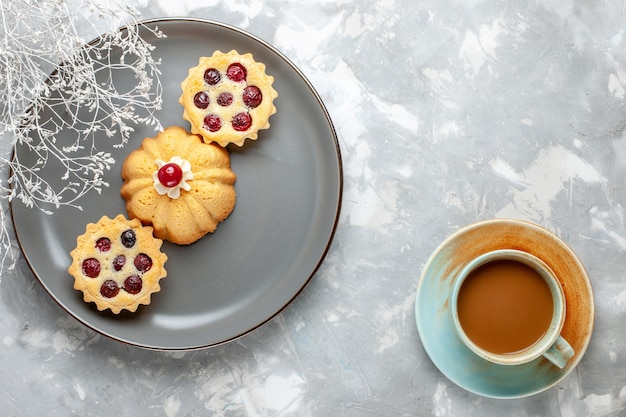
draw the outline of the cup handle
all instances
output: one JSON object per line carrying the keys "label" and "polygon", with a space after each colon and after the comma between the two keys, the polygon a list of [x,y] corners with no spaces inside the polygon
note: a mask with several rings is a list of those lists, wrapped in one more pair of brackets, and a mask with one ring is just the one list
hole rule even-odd
{"label": "cup handle", "polygon": [[568,360],[574,356],[575,352],[571,346],[563,337],[559,336],[555,342],[543,355],[546,358],[556,366],[562,369],[565,365]]}

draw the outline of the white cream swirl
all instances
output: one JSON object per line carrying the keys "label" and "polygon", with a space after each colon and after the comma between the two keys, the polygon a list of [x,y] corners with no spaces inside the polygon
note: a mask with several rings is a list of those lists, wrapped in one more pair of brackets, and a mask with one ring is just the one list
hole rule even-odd
{"label": "white cream swirl", "polygon": [[[186,160],[178,156],[173,156],[168,162],[158,159],[155,160],[157,167],[153,174],[154,187],[159,195],[163,195],[167,194],[171,199],[177,199],[180,195],[180,190],[190,191],[191,186],[186,182],[193,179],[193,173],[191,170],[191,164]],[[172,187],[167,187],[160,182],[158,174],[162,166],[172,163],[178,165],[181,169],[182,173],[182,177],[179,183]]]}

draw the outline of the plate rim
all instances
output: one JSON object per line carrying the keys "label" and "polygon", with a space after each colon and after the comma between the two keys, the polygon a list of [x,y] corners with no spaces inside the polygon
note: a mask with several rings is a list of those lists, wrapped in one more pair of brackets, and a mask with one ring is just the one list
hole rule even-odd
{"label": "plate rim", "polygon": [[[256,324],[224,340],[214,342],[182,347],[164,346],[159,346],[155,344],[144,344],[125,339],[95,326],[78,316],[53,293],[35,270],[18,231],[15,218],[16,205],[14,200],[9,201],[9,209],[14,233],[22,256],[31,272],[44,289],[47,294],[70,316],[93,331],[108,338],[126,345],[153,351],[196,351],[225,345],[247,335],[268,323],[282,312],[299,296],[317,273],[327,256],[333,243],[338,227],[342,209],[344,180],[342,154],[337,132],[329,112],[320,95],[306,75],[284,54],[271,44],[260,37],[236,26],[215,20],[195,17],[157,17],[141,20],[135,23],[120,26],[115,30],[120,31],[128,30],[129,26],[148,28],[163,23],[183,24],[188,23],[197,23],[215,27],[233,32],[257,43],[281,60],[301,79],[314,99],[326,122],[326,126],[331,134],[329,138],[334,146],[334,150],[337,173],[337,192],[332,224],[329,229],[325,244],[313,268],[296,292],[289,298],[270,315]],[[113,32],[107,32],[99,35],[84,45],[94,45]],[[16,145],[13,145],[11,160],[15,158]],[[35,210],[39,209],[23,207],[24,209]],[[8,175],[12,175],[12,168]],[[53,70],[51,76],[57,71]]]}
{"label": "plate rim", "polygon": [[[571,247],[561,238],[542,226],[526,220],[505,217],[507,218],[495,218],[477,221],[461,227],[445,238],[436,248],[428,258],[419,277],[415,292],[414,315],[421,344],[428,357],[438,370],[451,382],[469,392],[486,398],[503,399],[516,399],[529,397],[543,392],[556,385],[566,377],[577,367],[587,350],[592,336],[595,319],[595,303],[592,285],[585,267]],[[553,380],[536,389],[531,389],[512,395],[499,395],[472,387],[462,381],[458,372],[451,372],[451,367],[444,367],[437,358],[437,353],[432,351],[428,342],[428,338],[425,332],[419,312],[420,296],[424,283],[430,276],[429,272],[440,254],[454,244],[459,238],[473,230],[504,223],[513,224],[518,227],[529,230],[531,229],[548,237],[562,248],[575,264],[583,284],[587,291],[590,315],[585,321],[587,332],[580,350],[576,352],[575,356],[568,366],[566,370],[562,372]],[[438,278],[443,279],[443,274],[435,274]],[[470,352],[468,348],[462,346],[461,349]],[[526,365],[518,365],[522,367]]]}

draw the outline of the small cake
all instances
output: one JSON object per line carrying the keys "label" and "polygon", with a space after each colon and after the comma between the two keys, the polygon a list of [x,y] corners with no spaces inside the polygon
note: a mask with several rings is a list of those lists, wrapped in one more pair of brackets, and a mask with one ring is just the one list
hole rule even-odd
{"label": "small cake", "polygon": [[193,243],[208,233],[214,232],[218,224],[227,218],[234,209],[236,198],[234,186],[237,177],[230,167],[230,157],[228,151],[215,143],[207,144],[203,142],[201,137],[176,126],[167,128],[153,138],[145,138],[139,148],[131,152],[124,162],[121,173],[124,181],[121,190],[121,195],[126,202],[127,213],[132,218],[138,218],[143,224],[153,226],[155,237],[181,245]]}
{"label": "small cake", "polygon": [[241,147],[246,139],[257,140],[259,130],[269,128],[269,117],[276,112],[273,101],[279,95],[272,86],[274,78],[265,73],[265,65],[254,60],[253,55],[249,53],[241,55],[233,50],[228,53],[217,51],[210,57],[201,57],[197,66],[189,69],[188,75],[181,84],[182,94],[179,100],[184,109],[183,118],[191,123],[191,133],[199,134],[208,142],[215,142],[224,147],[232,142]]}
{"label": "small cake", "polygon": [[161,252],[162,240],[155,238],[151,227],[142,226],[138,219],[128,220],[121,214],[113,219],[104,216],[96,223],[89,223],[84,234],[77,237],[77,247],[70,252],[73,261],[67,271],[74,277],[74,288],[83,292],[84,302],[94,302],[98,310],[102,311],[108,309],[117,314],[124,309],[134,313],[140,305],[150,304],[152,294],[160,291],[160,280],[168,275],[164,267],[168,256]]}

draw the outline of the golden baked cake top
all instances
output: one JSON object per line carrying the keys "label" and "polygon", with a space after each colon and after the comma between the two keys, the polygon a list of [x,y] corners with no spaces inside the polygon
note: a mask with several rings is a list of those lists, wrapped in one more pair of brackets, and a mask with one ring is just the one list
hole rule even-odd
{"label": "golden baked cake top", "polygon": [[144,138],[140,148],[133,150],[123,163],[121,172],[124,183],[121,189],[121,195],[126,201],[126,209],[129,216],[138,218],[145,224],[153,225],[155,237],[179,244],[189,244],[214,231],[219,223],[228,217],[234,208],[236,201],[236,193],[234,187],[236,176],[230,167],[230,157],[228,151],[215,143],[205,144],[199,136],[188,132],[180,127],[170,126],[152,138]]}
{"label": "golden baked cake top", "polygon": [[123,309],[135,312],[140,304],[146,305],[151,302],[151,295],[161,290],[159,281],[167,275],[164,265],[167,260],[167,255],[161,252],[162,240],[154,238],[151,227],[145,227],[136,219],[128,220],[121,214],[112,219],[104,216],[96,223],[87,223],[85,233],[77,237],[77,247],[69,253],[73,260],[67,271],[74,277],[74,288],[83,292],[84,302],[94,302],[99,311],[109,309],[117,315]]}
{"label": "golden baked cake top", "polygon": [[209,57],[201,57],[197,66],[189,69],[188,75],[181,84],[182,94],[179,101],[184,107],[183,118],[191,123],[191,133],[199,134],[208,142],[216,142],[224,147],[231,143],[242,146],[246,139],[257,140],[259,130],[269,128],[269,117],[277,111],[273,100],[279,95],[273,87],[274,78],[265,73],[265,64],[255,61],[251,53],[241,54],[233,50],[227,53],[216,51]]}

